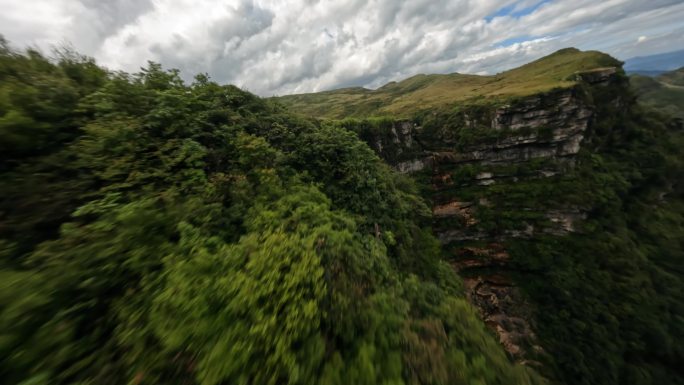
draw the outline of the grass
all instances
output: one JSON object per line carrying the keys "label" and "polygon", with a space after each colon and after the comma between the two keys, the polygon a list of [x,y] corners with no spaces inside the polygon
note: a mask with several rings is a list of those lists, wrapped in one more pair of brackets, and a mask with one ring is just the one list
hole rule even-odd
{"label": "grass", "polygon": [[334,118],[380,116],[409,117],[419,111],[446,109],[463,102],[474,103],[497,103],[513,98],[530,95],[555,89],[575,86],[574,74],[598,68],[609,67],[619,67],[621,63],[608,55],[594,51],[583,52],[573,48],[567,48],[515,69],[490,76],[466,75],[457,73],[441,75],[417,75],[399,82],[392,82],[375,90],[357,87],[316,93],[283,96],[275,99],[295,111],[318,118]]}

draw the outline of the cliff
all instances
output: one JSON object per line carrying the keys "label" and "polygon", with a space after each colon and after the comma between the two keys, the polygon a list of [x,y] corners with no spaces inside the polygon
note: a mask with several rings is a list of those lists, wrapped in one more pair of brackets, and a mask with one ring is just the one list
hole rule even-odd
{"label": "cliff", "polygon": [[[677,191],[681,181],[671,175],[662,158],[669,156],[680,167],[681,153],[668,154],[664,142],[681,140],[681,135],[668,132],[663,121],[652,121],[637,107],[620,62],[602,54],[566,49],[517,69],[491,77],[478,77],[459,74],[420,76],[373,91],[360,89],[287,97],[281,101],[303,113],[330,118],[354,117],[325,123],[340,125],[358,133],[391,167],[416,179],[433,211],[433,231],[442,244],[445,257],[463,279],[467,296],[513,359],[537,367],[549,377],[567,383],[580,377],[580,383],[624,383],[626,355],[639,362],[648,348],[605,347],[616,340],[633,338],[641,344],[649,330],[665,328],[676,336],[682,328],[652,324],[635,332],[628,324],[653,301],[662,304],[670,299],[649,299],[636,293],[642,290],[654,291],[651,279],[643,289],[626,288],[618,281],[645,282],[640,276],[660,267],[656,250],[662,242],[642,238],[658,220],[633,227],[632,222],[646,221],[642,210],[681,212],[671,207],[682,199]],[[669,235],[684,235],[679,224],[667,229]],[[644,158],[659,158],[657,166],[647,164]],[[670,253],[681,259],[681,245]],[[625,255],[608,262],[616,251]],[[642,335],[626,337],[633,332]]]}
{"label": "cliff", "polygon": [[[500,341],[509,353],[518,360],[530,363],[543,351],[535,334],[534,307],[524,299],[508,271],[512,268],[506,242],[513,238],[532,238],[539,234],[562,236],[576,231],[589,208],[567,202],[547,202],[541,197],[533,202],[522,202],[512,194],[526,184],[550,188],[573,168],[587,136],[599,118],[590,100],[598,88],[608,94],[607,104],[623,106],[624,80],[614,66],[577,74],[578,82],[575,86],[521,98],[511,103],[483,107],[479,105],[463,106],[456,116],[450,115],[450,119],[459,123],[439,125],[440,117],[432,117],[421,124],[408,120],[392,122],[388,135],[362,135],[374,149],[398,171],[411,174],[427,183],[426,196],[433,205],[434,231],[445,248],[454,267],[463,277],[468,297],[479,310],[484,320],[499,336]],[[508,224],[490,216],[508,215]],[[477,140],[478,132],[485,134]],[[477,139],[467,138],[470,133]]]}

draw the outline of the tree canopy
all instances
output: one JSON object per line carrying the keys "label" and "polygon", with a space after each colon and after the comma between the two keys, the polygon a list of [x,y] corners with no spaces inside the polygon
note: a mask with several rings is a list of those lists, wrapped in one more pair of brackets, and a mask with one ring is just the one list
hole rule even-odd
{"label": "tree canopy", "polygon": [[459,279],[440,257],[440,248],[429,228],[429,210],[411,181],[391,171],[353,132],[288,113],[282,107],[231,86],[220,86],[202,75],[186,85],[177,73],[152,62],[137,75],[105,70],[90,59],[65,50],[50,60],[37,51],[15,52],[3,45],[0,55],[0,373],[7,383],[36,384],[411,384],[540,384],[540,378],[526,367],[512,363],[463,296]]}

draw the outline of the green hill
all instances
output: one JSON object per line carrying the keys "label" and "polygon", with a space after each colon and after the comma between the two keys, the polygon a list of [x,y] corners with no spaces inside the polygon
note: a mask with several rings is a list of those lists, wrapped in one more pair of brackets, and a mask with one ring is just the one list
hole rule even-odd
{"label": "green hill", "polygon": [[580,72],[607,67],[619,67],[621,63],[608,55],[594,51],[583,52],[573,48],[567,48],[518,68],[490,76],[466,75],[457,73],[442,75],[417,75],[399,82],[393,82],[374,90],[359,88],[348,88],[317,93],[282,96],[275,99],[290,109],[308,115],[321,118],[337,118],[391,115],[395,116],[408,116],[419,111],[448,108],[458,102],[479,103],[504,100],[544,92],[558,88],[568,88],[576,84],[574,75]]}
{"label": "green hill", "polygon": [[684,86],[684,67],[683,67],[676,70],[662,74],[662,75],[658,76],[658,80],[662,82],[670,85],[679,86]]}
{"label": "green hill", "polygon": [[638,75],[631,75],[631,81],[632,85],[639,99],[642,104],[666,114],[679,118],[684,119],[684,67],[680,69],[662,74],[656,77],[650,77]]}

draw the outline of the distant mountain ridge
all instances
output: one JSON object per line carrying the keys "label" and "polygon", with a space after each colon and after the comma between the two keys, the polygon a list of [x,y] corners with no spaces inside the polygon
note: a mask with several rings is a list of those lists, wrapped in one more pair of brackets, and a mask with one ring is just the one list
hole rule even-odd
{"label": "distant mountain ridge", "polygon": [[657,76],[666,72],[675,70],[684,66],[684,50],[680,50],[653,55],[643,56],[626,59],[624,67],[625,71],[631,74],[638,74],[648,76]]}

